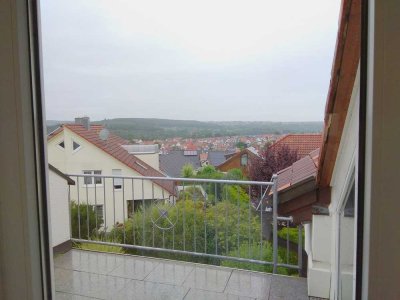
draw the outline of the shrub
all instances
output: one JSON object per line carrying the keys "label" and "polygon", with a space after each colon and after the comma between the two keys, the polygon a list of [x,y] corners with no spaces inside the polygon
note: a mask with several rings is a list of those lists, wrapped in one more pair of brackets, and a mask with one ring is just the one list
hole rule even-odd
{"label": "shrub", "polygon": [[[259,239],[261,229],[259,216],[249,212],[248,206],[234,204],[228,201],[222,201],[214,205],[209,201],[196,201],[186,200],[177,202],[176,206],[170,206],[166,204],[156,206],[154,205],[134,213],[125,223],[123,227],[119,228],[114,228],[110,236],[116,235],[118,241],[133,244],[153,247],[175,249],[190,251],[212,253],[216,253],[224,255],[242,243],[248,243],[250,234],[250,241],[253,242]],[[166,212],[168,219],[160,216],[160,212]]]}
{"label": "shrub", "polygon": [[[245,244],[241,245],[238,250],[233,250],[228,256],[235,256],[243,258],[248,258],[260,260],[269,262],[273,262],[273,250],[272,246],[270,242],[263,242],[262,251],[259,243]],[[227,260],[225,260],[221,262],[222,267],[223,266],[242,269],[271,273],[273,272],[273,265],[264,265],[247,262],[242,262]],[[277,273],[283,275],[293,275],[299,273],[295,269],[291,269],[280,267],[277,268]],[[278,263],[287,263],[286,258],[286,253],[287,253],[285,248],[278,248]],[[289,255],[289,264],[297,265],[297,254],[290,252]]]}
{"label": "shrub", "polygon": [[97,216],[96,212],[93,205],[82,204],[78,205],[75,201],[71,201],[71,224],[72,230],[71,234],[73,238],[91,239],[92,237],[96,237],[98,234],[98,229],[102,226],[103,222],[103,218],[101,216]]}
{"label": "shrub", "polygon": [[[284,227],[278,231],[278,236],[281,238],[286,240],[287,238],[287,234],[289,231],[289,240],[294,243],[298,244],[298,228],[290,228]],[[302,244],[304,247],[304,236],[305,238],[304,230],[302,230],[302,239],[303,239]]]}

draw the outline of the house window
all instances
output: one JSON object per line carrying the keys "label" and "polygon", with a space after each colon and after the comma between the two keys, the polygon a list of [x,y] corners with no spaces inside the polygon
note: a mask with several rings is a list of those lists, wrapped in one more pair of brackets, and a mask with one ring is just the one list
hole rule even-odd
{"label": "house window", "polygon": [[57,145],[60,147],[64,149],[65,149],[65,145],[64,141],[62,141]]}
{"label": "house window", "polygon": [[243,154],[242,156],[241,154],[241,158],[240,162],[241,166],[247,166],[248,162],[248,156],[247,154]]}
{"label": "house window", "polygon": [[94,208],[96,214],[98,218],[99,219],[103,220],[103,205],[95,205]]}
{"label": "house window", "polygon": [[[122,188],[123,183],[123,179],[121,178],[113,178],[113,185],[115,190],[121,190]],[[112,175],[115,176],[121,176],[122,174],[122,170],[120,169],[112,169]]]}
{"label": "house window", "polygon": [[[101,185],[102,183],[102,178],[100,177],[84,177],[84,184],[87,185]],[[83,171],[83,174],[88,175],[101,175],[101,170],[87,170]]]}
{"label": "house window", "polygon": [[78,151],[81,147],[81,145],[74,141],[73,142],[73,151]]}

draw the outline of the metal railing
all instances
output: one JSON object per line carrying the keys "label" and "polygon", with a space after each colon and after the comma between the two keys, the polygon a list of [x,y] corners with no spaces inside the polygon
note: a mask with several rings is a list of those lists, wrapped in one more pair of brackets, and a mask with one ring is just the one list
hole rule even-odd
{"label": "metal railing", "polygon": [[[278,201],[276,175],[268,182],[187,178],[89,175],[77,174],[67,174],[76,182],[75,186],[70,186],[69,193],[71,241],[81,242],[123,247],[123,248],[191,256],[272,266],[274,274],[279,267],[302,270],[302,237],[300,225],[298,237],[297,264],[290,260],[289,252],[293,252],[293,243],[289,239],[289,230],[287,230],[286,245],[282,245],[282,239],[278,235],[279,228],[292,226],[292,218],[277,216]],[[286,249],[286,259],[279,255],[278,250]],[[272,257],[268,256],[272,247]]]}

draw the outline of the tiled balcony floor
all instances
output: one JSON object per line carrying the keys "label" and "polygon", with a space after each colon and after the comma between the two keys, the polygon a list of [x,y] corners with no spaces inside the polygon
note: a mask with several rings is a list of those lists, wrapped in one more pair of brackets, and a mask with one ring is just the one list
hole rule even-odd
{"label": "tiled balcony floor", "polygon": [[54,261],[55,269],[56,299],[137,299],[141,300],[152,299],[203,299],[210,300],[219,299],[308,299],[306,279],[266,274],[220,267],[144,257],[127,255],[123,255],[76,250],[71,250],[65,254],[56,256]]}

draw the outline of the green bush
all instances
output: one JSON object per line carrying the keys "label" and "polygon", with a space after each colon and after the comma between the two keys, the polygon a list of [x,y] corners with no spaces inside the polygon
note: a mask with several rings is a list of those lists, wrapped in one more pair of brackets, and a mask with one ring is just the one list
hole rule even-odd
{"label": "green bush", "polygon": [[[228,256],[234,256],[242,258],[247,258],[271,262],[273,261],[273,250],[272,246],[270,242],[263,242],[262,249],[259,243],[247,244],[242,244],[239,248],[239,250],[232,250]],[[272,273],[273,271],[273,265],[264,265],[247,262],[241,262],[229,260],[225,260],[221,262],[222,266],[249,270],[256,271]],[[289,251],[289,261],[287,262],[286,258],[287,253],[285,248],[280,247],[278,250],[278,263],[287,263],[295,265],[297,264],[297,254]],[[294,275],[298,274],[298,270],[279,267],[277,269],[277,273],[283,275]]]}
{"label": "green bush", "polygon": [[103,220],[101,216],[96,217],[96,213],[93,205],[82,204],[78,205],[75,201],[71,201],[71,223],[72,231],[71,233],[73,238],[90,239],[96,237],[98,234],[98,229],[103,225]]}
{"label": "green bush", "polygon": [[[174,249],[198,252],[216,253],[224,255],[236,247],[242,243],[248,243],[250,237],[251,242],[258,240],[260,236],[260,225],[259,216],[249,212],[248,206],[234,204],[228,201],[222,201],[214,205],[211,202],[186,200],[177,202],[175,206],[170,207],[166,204],[155,206],[151,206],[134,214],[125,223],[123,227],[114,228],[110,236],[116,235],[117,241],[126,243],[153,247]],[[160,211],[167,211],[168,219],[160,216]]]}
{"label": "green bush", "polygon": [[[284,227],[278,231],[278,236],[281,238],[286,240],[287,238],[287,233],[289,233],[289,240],[294,243],[298,244],[298,228],[290,228]],[[302,245],[304,245],[304,239],[305,237],[304,230],[302,230]]]}

